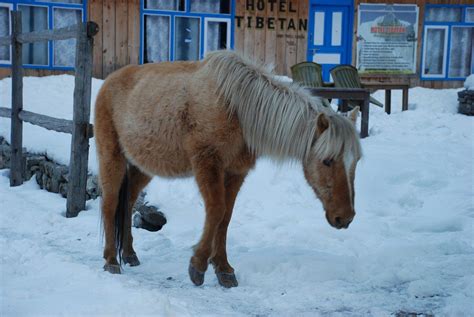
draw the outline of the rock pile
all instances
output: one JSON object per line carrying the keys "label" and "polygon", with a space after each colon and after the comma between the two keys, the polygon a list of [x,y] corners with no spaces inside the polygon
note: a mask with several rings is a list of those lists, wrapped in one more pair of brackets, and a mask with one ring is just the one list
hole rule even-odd
{"label": "rock pile", "polygon": [[[33,176],[41,188],[54,193],[59,193],[65,198],[67,197],[68,187],[68,179],[69,175],[68,166],[56,163],[45,155],[39,154],[32,154],[23,149],[23,167],[24,165],[23,175],[24,179],[29,181]],[[151,231],[159,231],[166,223],[166,219],[163,213],[159,211],[155,206],[148,205],[145,201],[145,195],[141,194],[134,207],[133,223],[134,227],[141,228]],[[101,194],[97,176],[92,174],[88,175],[86,191],[86,200],[98,198]],[[0,169],[10,168],[11,152],[10,146],[4,138],[0,136]]]}
{"label": "rock pile", "polygon": [[[67,197],[68,185],[68,177],[69,175],[68,166],[56,163],[45,155],[28,153],[25,148],[23,151],[23,176],[25,180],[29,180],[33,175],[41,188],[54,193],[59,193],[65,198]],[[2,137],[0,137],[0,169],[10,168],[11,151],[8,142]],[[100,196],[100,191],[97,176],[88,174],[86,194],[86,200],[94,199]]]}
{"label": "rock pile", "polygon": [[460,113],[468,115],[474,115],[474,90],[469,90],[468,89],[458,92],[459,109],[458,107],[459,113]]}

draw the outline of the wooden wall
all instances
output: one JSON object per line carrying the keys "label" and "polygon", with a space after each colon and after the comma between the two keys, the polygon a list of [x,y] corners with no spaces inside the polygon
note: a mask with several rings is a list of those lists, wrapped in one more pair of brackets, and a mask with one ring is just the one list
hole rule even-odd
{"label": "wooden wall", "polygon": [[416,75],[368,75],[363,77],[363,81],[374,82],[392,82],[396,83],[401,82],[408,82],[412,86],[420,86],[428,88],[435,88],[439,89],[444,88],[455,88],[462,87],[464,81],[450,81],[428,80],[420,80],[421,66],[422,42],[422,38],[425,4],[452,4],[456,5],[465,4],[473,4],[473,0],[361,0],[355,0],[355,7],[354,26],[352,64],[356,66],[356,49],[357,45],[356,41],[358,21],[358,5],[361,3],[407,4],[417,4],[419,9],[418,28],[418,32],[417,55],[416,60],[417,62]]}
{"label": "wooden wall", "polygon": [[[235,40],[234,45],[235,49],[259,61],[269,64],[274,64],[276,73],[284,75],[290,75],[290,67],[299,62],[306,60],[309,25],[309,8],[310,0],[236,0],[235,17]],[[97,78],[104,78],[113,71],[128,64],[137,64],[139,60],[140,38],[140,15],[139,10],[140,0],[88,0],[88,19],[98,23],[100,30],[95,38],[93,75]],[[417,75],[372,75],[364,77],[364,81],[395,82],[408,82],[413,86],[422,86],[432,88],[449,88],[462,86],[462,81],[421,81],[419,77],[421,64],[423,19],[425,4],[472,4],[472,0],[354,0],[355,9],[353,43],[353,64],[355,65],[356,56],[357,12],[359,3],[396,3],[417,4],[419,8],[418,43],[417,52]],[[56,71],[27,69],[24,73],[28,76],[43,76],[64,73],[63,71]],[[10,68],[0,68],[0,79],[10,75]]]}
{"label": "wooden wall", "polygon": [[290,67],[295,64],[306,60],[307,42],[307,37],[309,25],[308,17],[309,5],[309,0],[292,0],[274,1],[273,5],[268,1],[246,0],[236,0],[235,39],[235,49],[256,60],[275,65],[275,70],[278,74],[287,75],[291,74]]}
{"label": "wooden wall", "polygon": [[129,64],[138,64],[139,60],[140,38],[140,17],[139,12],[140,0],[88,0],[88,19],[95,22],[99,25],[99,33],[95,36],[94,51],[94,61],[93,76],[99,78],[104,78],[113,71]]}

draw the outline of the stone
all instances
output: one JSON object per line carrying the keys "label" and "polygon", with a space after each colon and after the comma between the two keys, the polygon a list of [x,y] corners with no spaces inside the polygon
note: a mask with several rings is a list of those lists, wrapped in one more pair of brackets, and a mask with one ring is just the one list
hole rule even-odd
{"label": "stone", "polygon": [[137,212],[135,214],[133,219],[134,221],[134,226],[145,229],[152,232],[159,231],[167,222],[165,215],[160,211],[158,211],[157,207],[144,204],[136,208]]}

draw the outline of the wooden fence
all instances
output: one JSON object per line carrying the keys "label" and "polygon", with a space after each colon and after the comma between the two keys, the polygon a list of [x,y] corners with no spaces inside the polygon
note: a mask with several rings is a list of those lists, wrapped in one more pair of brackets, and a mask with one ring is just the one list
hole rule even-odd
{"label": "wooden fence", "polygon": [[[27,33],[22,33],[21,18],[21,12],[12,11],[12,35],[7,37],[0,37],[0,45],[12,45],[12,104],[11,108],[0,107],[0,117],[11,117],[11,159],[10,186],[17,186],[23,184],[23,159],[22,146],[23,132],[22,125],[23,121],[51,130],[72,134],[67,201],[66,217],[75,217],[80,211],[85,209],[86,197],[86,187],[88,167],[89,140],[93,135],[92,125],[90,123],[90,111],[93,53],[93,37],[98,33],[98,25],[93,22],[86,22],[64,28]],[[75,81],[73,112],[73,120],[59,119],[23,110],[23,89],[22,44],[53,40],[62,40],[76,38]]]}

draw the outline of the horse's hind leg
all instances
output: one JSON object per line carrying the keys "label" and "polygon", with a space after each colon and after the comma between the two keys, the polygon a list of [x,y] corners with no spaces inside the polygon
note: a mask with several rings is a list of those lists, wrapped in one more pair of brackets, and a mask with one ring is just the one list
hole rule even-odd
{"label": "horse's hind leg", "polygon": [[104,254],[103,254],[105,261],[104,269],[112,273],[120,273],[120,267],[116,258],[117,253],[115,239],[115,216],[118,203],[120,190],[126,171],[126,160],[121,150],[118,140],[118,136],[111,119],[111,114],[108,109],[108,105],[109,101],[102,91],[98,97],[96,103],[94,129],[94,133],[96,140],[96,144],[99,163],[99,179],[102,191],[102,218],[104,226],[105,241]]}
{"label": "horse's hind leg", "polygon": [[134,205],[140,193],[146,185],[150,182],[151,178],[147,175],[143,173],[137,168],[135,166],[129,165],[129,175],[130,193],[128,214],[125,219],[125,230],[123,246],[123,261],[131,266],[136,266],[140,264],[137,256],[133,248],[133,239],[131,231],[131,218]]}
{"label": "horse's hind leg", "polygon": [[[100,180],[102,191],[102,214],[104,226],[105,240],[104,256],[105,262],[104,269],[112,273],[120,273],[120,267],[116,258],[117,254],[116,250],[115,233],[115,215],[118,202],[120,188],[126,171],[126,161],[119,149],[119,146],[109,139],[106,145],[98,142],[99,158]],[[109,145],[110,152],[104,149]]]}
{"label": "horse's hind leg", "polygon": [[211,155],[207,155],[201,156],[197,155],[193,163],[193,167],[197,183],[205,203],[206,214],[205,225],[200,242],[196,245],[194,254],[191,258],[189,269],[189,274],[192,281],[195,285],[201,285],[204,281],[204,275],[208,266],[208,262],[212,252],[212,242],[225,213],[225,199],[224,176],[224,172],[220,165],[218,158]]}
{"label": "horse's hind leg", "polygon": [[227,229],[231,219],[236,198],[246,176],[246,174],[233,174],[227,173],[225,177],[225,197],[226,211],[224,217],[219,226],[213,241],[213,254],[211,258],[211,263],[213,264],[217,278],[218,278],[219,284],[227,288],[239,286],[234,273],[234,270],[227,260],[226,245]]}

